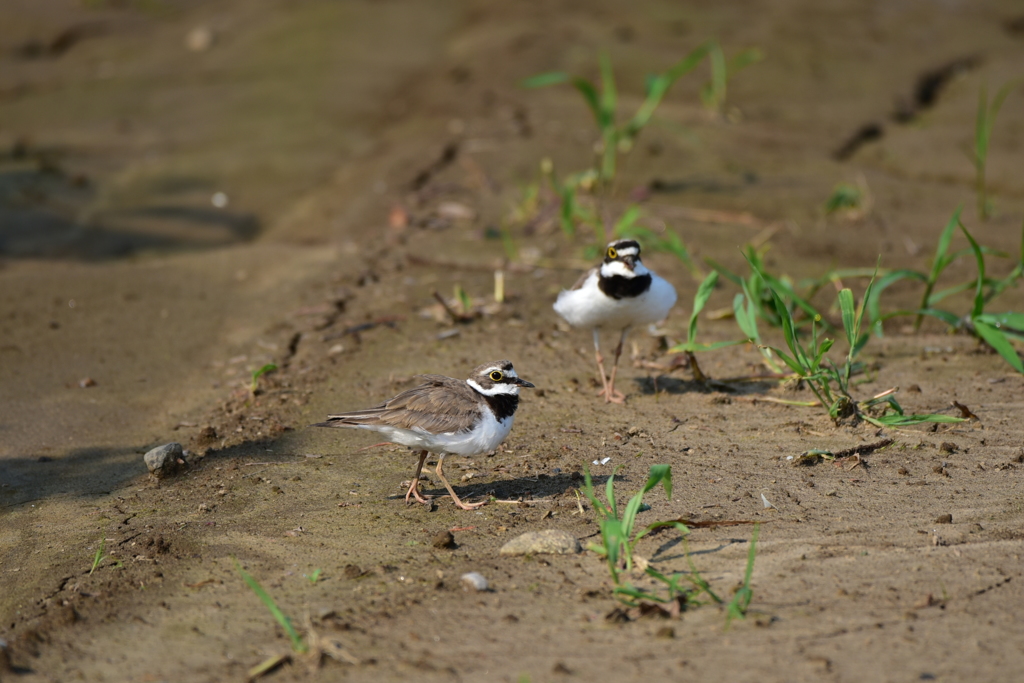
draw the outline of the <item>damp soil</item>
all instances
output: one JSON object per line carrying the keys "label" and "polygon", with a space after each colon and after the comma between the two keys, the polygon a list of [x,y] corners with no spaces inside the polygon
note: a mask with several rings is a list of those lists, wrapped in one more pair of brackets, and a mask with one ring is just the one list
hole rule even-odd
{"label": "damp soil", "polygon": [[[606,210],[640,200],[652,229],[675,229],[696,256],[742,271],[742,244],[770,244],[768,267],[798,280],[839,268],[926,268],[938,234],[957,205],[982,244],[1012,253],[1020,247],[1024,92],[1010,94],[994,130],[988,177],[996,215],[982,223],[975,214],[970,146],[978,91],[1020,76],[1024,47],[1015,3],[596,3],[7,2],[0,42],[0,429],[0,680],[243,680],[258,663],[281,658],[264,680],[670,680],[1011,680],[1024,665],[1021,554],[1024,549],[1024,378],[971,338],[895,317],[866,348],[858,397],[896,387],[907,411],[958,414],[957,401],[977,416],[968,422],[882,431],[867,424],[837,426],[821,410],[784,403],[812,399],[807,388],[764,380],[699,384],[665,347],[684,336],[698,279],[671,255],[645,252],[645,263],[677,285],[681,302],[657,335],[636,330],[627,341],[620,376],[624,407],[599,402],[589,334],[560,326],[549,304],[582,270],[587,233],[566,240],[543,201],[535,220],[512,222],[519,258],[508,264],[499,229],[546,156],[563,172],[588,164],[595,137],[587,110],[571,89],[521,90],[521,78],[554,68],[594,75],[598,52],[610,50],[624,110],[637,105],[645,74],[666,66],[712,35],[731,51],[757,45],[767,58],[730,81],[726,111],[712,116],[698,102],[704,72],[680,80],[626,160]],[[332,411],[365,407],[413,385],[417,372],[462,376],[482,361],[508,357],[528,381],[511,437],[494,453],[446,461],[446,471],[463,498],[499,500],[473,512],[455,509],[430,467],[422,488],[436,497],[429,508],[402,500],[416,458],[365,433],[308,428]],[[727,627],[724,608],[708,603],[671,619],[619,610],[605,563],[594,553],[502,557],[502,544],[526,531],[563,528],[589,544],[599,537],[593,511],[578,495],[585,467],[602,483],[615,471],[621,498],[638,489],[658,462],[672,465],[673,493],[650,492],[640,523],[679,518],[693,522],[687,548],[668,530],[642,539],[636,552],[664,573],[696,569],[728,601],[742,580],[754,522],[760,523],[749,615]],[[764,370],[756,348],[738,346],[699,355],[703,371],[716,381],[756,375]],[[260,582],[321,656],[292,655],[287,636],[239,575],[239,564]],[[189,450],[187,472],[158,482],[147,474],[142,454],[172,440]],[[839,181],[867,187],[869,202],[859,211],[827,216],[821,207]],[[453,322],[435,302],[458,287],[480,302],[480,316]],[[735,338],[735,323],[705,315],[699,333],[707,342]],[[913,307],[919,290],[902,284],[889,289],[891,307]],[[813,448],[850,454],[840,462],[792,463]],[[487,592],[465,591],[459,577],[475,570],[488,580]],[[736,291],[723,282],[707,311],[727,309]],[[947,271],[950,285],[975,276],[966,258]],[[505,270],[506,302],[490,303],[498,268]],[[1023,310],[1018,287],[1005,292],[997,309]],[[279,367],[252,387],[251,373],[269,362]],[[833,317],[831,284],[814,300]],[[965,295],[946,300],[954,310],[970,310]]]}

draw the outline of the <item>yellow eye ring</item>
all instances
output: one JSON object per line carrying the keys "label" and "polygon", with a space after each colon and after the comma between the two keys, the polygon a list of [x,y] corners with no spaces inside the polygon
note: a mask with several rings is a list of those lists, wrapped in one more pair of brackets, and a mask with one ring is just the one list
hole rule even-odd
{"label": "yellow eye ring", "polygon": [[610,259],[615,259],[617,256],[617,252],[615,248],[613,247],[609,247],[607,251],[607,257]]}
{"label": "yellow eye ring", "polygon": [[500,382],[504,377],[502,372],[498,371],[492,371],[489,375],[492,381],[496,382]]}

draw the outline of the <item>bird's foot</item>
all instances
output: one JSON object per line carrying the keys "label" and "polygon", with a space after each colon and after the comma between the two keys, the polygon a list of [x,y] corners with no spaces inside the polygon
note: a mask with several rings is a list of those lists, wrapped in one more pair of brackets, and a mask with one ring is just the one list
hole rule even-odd
{"label": "bird's foot", "polygon": [[419,503],[426,505],[431,505],[432,501],[430,497],[423,498],[418,491],[418,481],[414,481],[410,486],[405,497],[406,505],[411,504],[410,497],[414,498]]}
{"label": "bird's foot", "polygon": [[472,511],[477,509],[485,505],[490,502],[489,499],[476,503],[466,503],[456,496],[452,495],[452,499],[456,506],[464,510]]}
{"label": "bird's foot", "polygon": [[602,389],[597,392],[597,396],[604,396],[606,403],[624,404],[625,400],[625,395],[612,387],[608,387]]}

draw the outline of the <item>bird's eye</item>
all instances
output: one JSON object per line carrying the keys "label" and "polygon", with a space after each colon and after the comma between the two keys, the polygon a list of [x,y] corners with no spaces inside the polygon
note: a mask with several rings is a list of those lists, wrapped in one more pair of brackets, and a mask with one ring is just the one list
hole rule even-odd
{"label": "bird's eye", "polygon": [[500,382],[504,377],[502,372],[498,371],[492,371],[489,375],[492,381],[496,382]]}
{"label": "bird's eye", "polygon": [[610,259],[615,259],[617,256],[617,252],[615,248],[613,247],[609,247],[607,251],[607,257]]}

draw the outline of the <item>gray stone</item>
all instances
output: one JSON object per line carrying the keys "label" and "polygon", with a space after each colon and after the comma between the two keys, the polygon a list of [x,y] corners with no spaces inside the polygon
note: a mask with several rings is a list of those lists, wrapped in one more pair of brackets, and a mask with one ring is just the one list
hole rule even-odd
{"label": "gray stone", "polygon": [[185,462],[183,449],[181,443],[169,443],[152,449],[144,455],[144,460],[149,470],[157,479],[172,475],[183,469],[187,466]]}
{"label": "gray stone", "polygon": [[572,554],[581,552],[581,547],[577,538],[572,534],[564,530],[550,529],[549,530],[528,532],[521,535],[505,544],[500,550],[500,555],[565,554]]}
{"label": "gray stone", "polygon": [[477,572],[470,572],[460,576],[460,582],[462,585],[464,590],[471,591],[487,591],[489,587],[487,579],[481,574]]}

